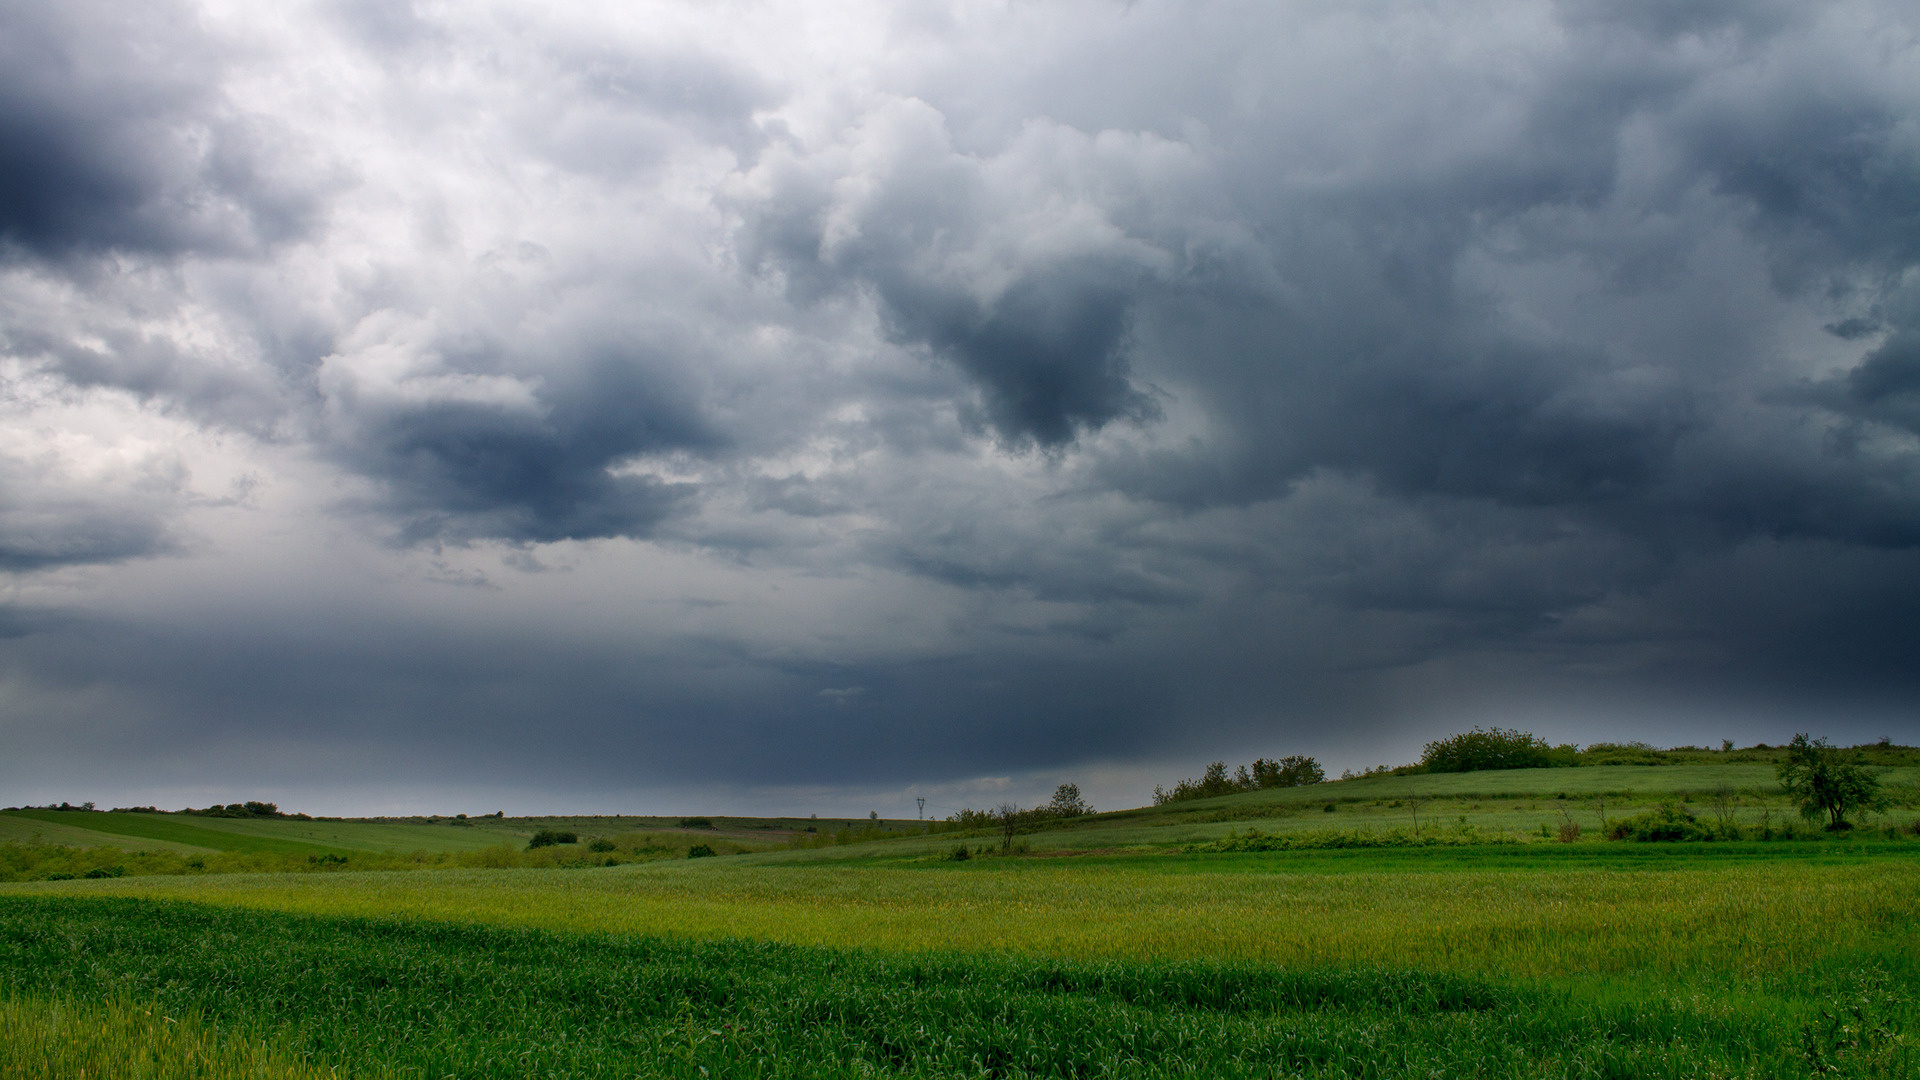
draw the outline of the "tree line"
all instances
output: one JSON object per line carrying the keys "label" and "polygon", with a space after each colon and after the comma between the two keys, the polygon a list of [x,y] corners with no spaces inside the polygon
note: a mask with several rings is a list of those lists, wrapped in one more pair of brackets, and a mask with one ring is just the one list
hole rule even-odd
{"label": "tree line", "polygon": [[1301,755],[1290,755],[1274,760],[1260,758],[1248,765],[1241,765],[1230,775],[1224,762],[1216,761],[1209,765],[1199,780],[1185,779],[1169,789],[1156,785],[1152,797],[1155,805],[1264,789],[1297,787],[1320,783],[1326,779],[1323,768],[1314,758]]}

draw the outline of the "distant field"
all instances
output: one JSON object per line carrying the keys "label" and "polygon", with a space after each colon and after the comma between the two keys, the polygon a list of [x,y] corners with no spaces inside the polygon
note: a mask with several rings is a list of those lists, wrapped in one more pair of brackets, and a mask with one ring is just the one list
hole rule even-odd
{"label": "distant field", "polygon": [[[91,847],[106,844],[129,846],[123,836],[101,832],[68,822],[84,819],[81,814],[59,814],[46,819],[17,812],[0,812],[0,843],[23,844],[49,844],[76,847]],[[173,851],[189,854],[200,854],[219,849],[181,842],[149,838],[140,840],[138,846],[147,849]]]}
{"label": "distant field", "polygon": [[[1771,765],[1738,763],[1710,765],[1610,766],[1364,778],[1139,808],[1062,822],[1020,840],[1032,852],[1175,849],[1255,828],[1272,834],[1348,830],[1472,831],[1490,839],[1537,840],[1571,821],[1589,841],[1603,834],[1603,823],[1670,801],[1707,820],[1725,815],[1744,825],[1795,823],[1800,818],[1780,791]],[[933,855],[965,842],[980,848],[997,840],[984,832],[963,837],[922,822],[712,817],[709,826],[683,827],[675,817],[597,816],[502,819],[411,818],[308,821],[36,810],[0,813],[0,842],[28,843],[37,831],[43,843],[195,851],[276,852],[294,856],[355,853],[474,852],[504,843],[518,849],[540,828],[571,830],[582,838],[648,836],[681,850],[693,843],[719,844],[722,851],[764,851],[802,842],[818,846],[805,859],[865,858],[876,851],[905,856]],[[1920,819],[1920,768],[1899,766],[1879,773],[1894,803],[1886,813],[1859,815],[1862,825],[1907,827]],[[1715,792],[1731,793],[1725,805],[1717,805]]]}
{"label": "distant field", "polygon": [[[333,849],[325,845],[307,842],[287,835],[263,835],[210,826],[220,820],[168,815],[92,813],[40,810],[22,810],[0,813],[0,818],[30,821],[64,828],[70,832],[84,831],[102,835],[94,843],[109,843],[124,847],[146,846],[148,842],[187,845],[206,851],[216,850],[299,854],[322,853]],[[277,827],[298,822],[266,822]]]}
{"label": "distant field", "polygon": [[682,828],[677,819],[597,816],[505,819],[486,818],[303,820],[292,818],[226,818],[191,815],[40,810],[0,811],[0,842],[30,842],[37,833],[43,842],[85,846],[103,845],[189,851],[229,851],[304,854],[367,852],[384,853],[475,851],[504,843],[521,847],[538,828],[569,829],[584,837],[617,835],[639,831],[734,840],[752,846],[779,844],[809,824],[803,821],[758,819],[714,819],[715,828]]}

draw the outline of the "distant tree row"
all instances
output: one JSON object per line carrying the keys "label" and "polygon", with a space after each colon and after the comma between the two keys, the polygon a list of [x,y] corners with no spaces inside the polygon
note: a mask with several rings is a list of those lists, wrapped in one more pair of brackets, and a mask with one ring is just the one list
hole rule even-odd
{"label": "distant tree row", "polygon": [[273,802],[248,801],[223,805],[216,804],[203,809],[186,808],[179,812],[190,815],[225,818],[261,818],[311,820],[306,814],[284,814]]}
{"label": "distant tree row", "polygon": [[1010,847],[1015,836],[1054,821],[1074,818],[1095,813],[1095,809],[1086,803],[1077,784],[1064,783],[1059,785],[1049,803],[1025,810],[1014,803],[1004,803],[990,810],[963,809],[946,818],[947,829],[966,832],[999,832],[1003,837],[1003,847]]}
{"label": "distant tree row", "polygon": [[[1762,743],[1739,749],[1728,739],[1717,749],[1688,746],[1658,749],[1643,742],[1596,742],[1583,747],[1570,743],[1554,745],[1529,732],[1511,729],[1477,728],[1426,744],[1418,764],[1370,769],[1343,777],[1534,768],[1592,766],[1748,763],[1777,765],[1793,756],[1805,736],[1797,736],[1795,742],[1778,748]],[[1851,748],[1853,758],[1885,766],[1920,764],[1920,752],[1884,738],[1875,743]]]}
{"label": "distant tree row", "polygon": [[[179,813],[199,816],[233,818],[272,818],[302,820],[312,820],[307,814],[287,814],[280,812],[276,804],[268,802],[248,801],[224,805],[216,804],[203,809],[184,808]],[[79,812],[92,812],[97,808],[94,802],[88,801],[77,805],[66,802],[38,807],[32,806],[0,808],[9,811],[40,809]],[[114,807],[110,813],[132,813],[161,814],[168,813],[153,806]]]}
{"label": "distant tree row", "polygon": [[1290,755],[1277,760],[1257,759],[1249,765],[1240,766],[1230,775],[1224,762],[1216,761],[1209,765],[1199,780],[1183,780],[1170,789],[1156,785],[1153,795],[1155,805],[1187,800],[1207,798],[1261,789],[1297,787],[1320,783],[1326,779],[1324,770],[1314,758],[1300,755]]}

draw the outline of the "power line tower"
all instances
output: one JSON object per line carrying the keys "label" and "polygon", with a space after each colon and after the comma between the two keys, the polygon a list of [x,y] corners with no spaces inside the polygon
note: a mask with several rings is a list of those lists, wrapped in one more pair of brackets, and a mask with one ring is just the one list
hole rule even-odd
{"label": "power line tower", "polygon": [[925,797],[917,797],[916,801],[918,805],[918,816],[919,820],[924,820],[924,809],[926,801]]}

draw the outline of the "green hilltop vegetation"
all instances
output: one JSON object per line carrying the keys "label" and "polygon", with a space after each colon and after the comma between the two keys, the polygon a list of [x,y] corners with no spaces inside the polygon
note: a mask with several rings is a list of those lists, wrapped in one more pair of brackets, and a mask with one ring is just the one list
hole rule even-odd
{"label": "green hilltop vegetation", "polygon": [[[1863,747],[1561,748],[1499,728],[1439,741],[1419,763],[1333,779],[1298,754],[1174,783],[1153,805],[1095,814],[1067,784],[1043,807],[962,811],[945,820],[605,816],[313,819],[258,802],[187,812],[40,807],[0,810],[0,1019],[0,1079],[79,1076],[320,1077],[882,1076],[889,1077],[1905,1077],[1920,1072],[1920,751],[1886,742]],[[1846,829],[1801,805],[1841,790]],[[1547,761],[1501,768],[1544,747]]]}

